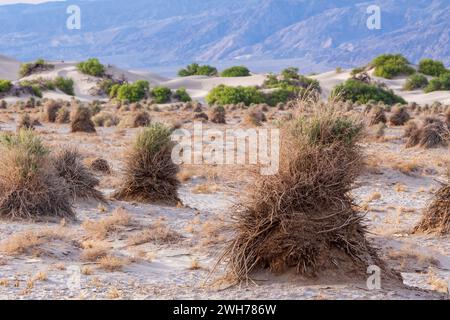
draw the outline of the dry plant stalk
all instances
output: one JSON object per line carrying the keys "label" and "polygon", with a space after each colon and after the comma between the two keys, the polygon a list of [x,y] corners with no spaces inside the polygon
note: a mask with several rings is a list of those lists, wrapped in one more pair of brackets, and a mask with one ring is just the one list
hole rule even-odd
{"label": "dry plant stalk", "polygon": [[367,266],[376,262],[380,265],[377,255],[366,239],[366,229],[362,222],[363,217],[356,209],[353,200],[349,194],[362,168],[362,153],[357,144],[362,130],[362,123],[345,117],[329,105],[323,108],[317,103],[300,103],[299,107],[304,108],[304,116],[283,126],[279,173],[273,176],[259,176],[251,187],[250,194],[236,209],[233,240],[226,248],[220,260],[226,262],[229,271],[238,282],[247,281],[252,273],[260,269],[268,269],[274,272],[282,272],[289,268],[295,268],[298,273],[313,276],[325,269],[340,267],[343,272],[366,272]]}

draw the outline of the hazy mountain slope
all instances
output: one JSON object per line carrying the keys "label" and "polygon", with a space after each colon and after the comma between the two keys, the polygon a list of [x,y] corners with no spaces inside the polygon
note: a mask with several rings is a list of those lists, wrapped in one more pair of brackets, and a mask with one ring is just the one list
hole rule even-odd
{"label": "hazy mountain slope", "polygon": [[0,53],[30,61],[40,56],[53,59],[78,60],[93,56],[128,67],[140,67],[154,65],[183,63],[195,60],[206,61],[239,59],[281,59],[300,58],[327,68],[339,65],[348,66],[364,63],[378,53],[390,51],[402,52],[413,61],[428,56],[441,59],[450,65],[450,0],[377,0],[382,10],[382,29],[373,31],[366,29],[366,8],[374,2],[347,0],[168,0],[110,0],[82,1],[69,1],[78,4],[82,12],[82,30],[66,30],[67,3],[48,3],[36,6],[24,5],[0,6],[0,19],[2,26],[0,37]]}

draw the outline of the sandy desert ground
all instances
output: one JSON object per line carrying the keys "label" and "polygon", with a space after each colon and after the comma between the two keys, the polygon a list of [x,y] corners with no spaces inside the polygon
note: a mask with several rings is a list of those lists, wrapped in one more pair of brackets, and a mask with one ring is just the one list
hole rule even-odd
{"label": "sandy desert ground", "polygon": [[[263,272],[254,276],[255,283],[237,286],[230,285],[221,266],[214,265],[231,233],[227,228],[233,207],[239,200],[239,196],[251,182],[247,167],[196,166],[184,165],[179,175],[182,185],[179,192],[182,203],[174,207],[110,200],[106,202],[78,201],[76,207],[77,220],[40,222],[0,220],[0,299],[447,299],[450,280],[450,244],[448,236],[411,234],[411,229],[420,220],[424,209],[443,180],[450,158],[450,149],[446,147],[427,149],[417,147],[405,149],[404,126],[388,126],[382,138],[375,138],[375,128],[370,127],[362,145],[367,165],[363,175],[358,180],[353,195],[364,212],[371,239],[388,267],[400,273],[403,280],[385,280],[380,290],[369,290],[364,279],[357,279],[334,271],[313,280],[291,273],[278,276]],[[97,127],[97,133],[70,133],[69,124],[42,123],[34,128],[48,147],[75,146],[86,159],[103,158],[111,165],[111,173],[96,173],[101,181],[99,189],[108,197],[121,182],[124,155],[139,128]],[[221,83],[231,85],[261,85],[266,75],[254,75],[243,78],[222,78],[194,77],[167,79],[151,73],[124,71],[111,66],[107,72],[125,75],[128,80],[146,79],[153,85],[163,85],[173,89],[185,87],[193,98],[202,101],[210,89]],[[95,83],[95,78],[80,74],[73,63],[57,62],[54,70],[30,76],[53,78],[58,75],[74,78],[76,98],[83,102],[100,99],[89,95],[89,90]],[[169,105],[149,110],[152,121],[170,124],[181,122],[184,128],[192,128],[193,111]],[[385,82],[407,100],[423,105],[437,102],[450,105],[450,92],[402,92],[401,87],[405,79],[394,79]],[[39,109],[23,110],[9,108],[0,112],[0,130],[14,132],[22,112],[38,119]],[[319,80],[325,97],[335,85],[346,80],[350,73],[333,71],[312,77]],[[0,56],[0,79],[16,80],[19,62]],[[222,129],[239,127],[243,117],[243,110],[227,111],[227,124],[206,123],[205,127]],[[268,110],[266,126],[289,113],[289,110]],[[45,92],[44,98],[71,100],[61,92]],[[105,103],[102,109],[124,117],[113,104]],[[428,114],[411,112],[412,117],[421,118]],[[11,103],[28,97],[14,98],[4,99]],[[80,276],[80,286],[71,283]],[[106,259],[95,260],[100,256]]]}

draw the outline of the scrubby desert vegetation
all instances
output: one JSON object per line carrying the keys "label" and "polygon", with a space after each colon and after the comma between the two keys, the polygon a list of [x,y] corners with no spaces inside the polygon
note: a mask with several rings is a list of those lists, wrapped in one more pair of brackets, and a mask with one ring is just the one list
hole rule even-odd
{"label": "scrubby desert vegetation", "polygon": [[[91,60],[80,69],[73,63],[64,79],[72,79],[73,96],[63,94],[51,70],[41,71],[23,79],[1,82],[0,121],[1,133],[0,218],[0,297],[118,299],[145,298],[258,298],[359,299],[386,298],[399,299],[448,299],[448,248],[449,210],[448,177],[450,134],[450,104],[436,92],[426,94],[424,77],[431,82],[441,68],[439,63],[423,63],[413,75],[391,66],[399,61],[409,66],[402,58],[389,56],[378,60],[381,71],[389,73],[396,86],[375,75],[375,64],[352,71],[343,69],[325,75],[304,76],[295,68],[288,68],[277,74],[213,77],[220,74],[213,68],[192,65],[186,68],[186,77],[173,79],[129,73],[104,65],[100,74],[97,62]],[[280,169],[275,175],[261,176],[258,166],[175,163],[171,157],[176,143],[170,138],[177,129],[191,131],[200,121],[204,128],[222,132],[232,129],[281,129]],[[381,269],[382,289],[373,291],[366,289],[367,267],[375,265]],[[66,278],[74,269],[80,276],[82,289],[70,290]],[[411,90],[416,95],[430,100],[410,101]],[[22,89],[33,87],[41,90],[41,96]]]}
{"label": "scrubby desert vegetation", "polygon": [[180,69],[178,73],[178,76],[182,77],[193,76],[197,75],[200,76],[215,76],[218,74],[218,70],[214,67],[209,65],[200,65],[196,63],[194,63],[189,65],[185,68],[184,69]]}

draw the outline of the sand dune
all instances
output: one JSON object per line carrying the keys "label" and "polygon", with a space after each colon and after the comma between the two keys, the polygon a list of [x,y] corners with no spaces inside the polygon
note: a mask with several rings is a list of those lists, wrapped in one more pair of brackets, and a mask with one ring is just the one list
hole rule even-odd
{"label": "sand dune", "polygon": [[[174,90],[182,87],[186,89],[193,99],[203,101],[211,89],[221,84],[232,86],[261,86],[267,74],[257,74],[247,77],[226,78],[218,77],[195,76],[171,79],[146,71],[124,70],[114,66],[108,66],[107,73],[112,75],[116,78],[123,77],[131,82],[139,80],[145,80],[149,81],[151,86],[166,86]],[[53,79],[59,76],[72,78],[74,81],[74,89],[76,98],[85,101],[91,101],[97,99],[104,99],[106,97],[92,96],[92,90],[100,79],[92,76],[81,74],[76,68],[76,62],[49,61],[56,66],[53,70],[48,71],[26,77],[19,80],[34,79],[41,77],[48,79]],[[400,77],[393,79],[384,79],[373,76],[373,71],[368,73],[376,80],[383,82],[397,94],[401,96],[408,102],[416,102],[420,104],[431,104],[436,101],[446,104],[450,104],[450,91],[439,91],[426,94],[422,90],[408,91],[403,91],[402,89],[407,77]],[[319,81],[322,88],[322,98],[327,99],[334,87],[350,78],[350,70],[344,70],[341,72],[332,71],[312,76],[315,79]],[[4,56],[0,56],[0,79],[14,80],[18,81],[18,71],[20,66],[20,62]],[[69,99],[73,98],[59,91],[52,91],[50,92],[44,92],[44,97],[58,99]],[[13,101],[19,98],[8,97],[6,100]],[[28,97],[20,97],[20,99],[24,99]]]}
{"label": "sand dune", "polygon": [[18,78],[18,74],[20,66],[20,62],[11,58],[1,55],[0,56],[0,79],[7,80],[15,80]]}

